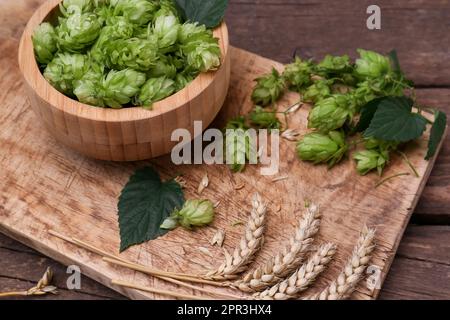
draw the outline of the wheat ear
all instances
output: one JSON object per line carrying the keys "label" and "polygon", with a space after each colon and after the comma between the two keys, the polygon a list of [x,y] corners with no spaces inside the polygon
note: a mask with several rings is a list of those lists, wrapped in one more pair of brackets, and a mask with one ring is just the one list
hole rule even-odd
{"label": "wheat ear", "polygon": [[370,229],[366,226],[364,226],[357,243],[354,249],[351,257],[345,266],[344,270],[339,275],[330,285],[320,292],[306,299],[319,300],[339,300],[348,298],[353,292],[357,284],[362,278],[371,258],[371,255],[375,247],[374,243],[375,229]]}
{"label": "wheat ear", "polygon": [[247,223],[244,236],[241,238],[240,243],[234,250],[233,255],[231,255],[224,248],[225,260],[218,268],[207,273],[205,277],[215,280],[228,280],[238,278],[239,274],[245,271],[250,263],[251,263],[256,253],[262,246],[264,239],[264,233],[267,208],[265,204],[262,201],[260,196],[257,192],[252,199],[252,208],[250,217]]}
{"label": "wheat ear", "polygon": [[289,245],[285,247],[283,251],[270,259],[266,263],[247,275],[241,280],[237,281],[234,285],[243,291],[248,292],[261,291],[281,281],[282,279],[291,274],[300,266],[314,239],[313,238],[319,230],[320,218],[319,208],[315,205],[311,205],[307,210],[304,216],[300,221],[295,233],[289,241]]}
{"label": "wheat ear", "polygon": [[266,290],[255,294],[253,298],[268,300],[285,300],[297,298],[299,294],[307,289],[325,269],[328,264],[332,259],[336,251],[336,245],[332,243],[327,243],[320,246],[318,250],[313,255],[309,257],[308,261],[304,264],[288,278]]}

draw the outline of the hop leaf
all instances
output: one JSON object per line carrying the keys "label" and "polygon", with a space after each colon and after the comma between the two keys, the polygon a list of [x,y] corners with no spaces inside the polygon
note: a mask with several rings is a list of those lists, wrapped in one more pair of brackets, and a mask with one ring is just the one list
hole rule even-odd
{"label": "hop leaf", "polygon": [[286,65],[283,73],[283,77],[286,81],[290,87],[298,91],[300,91],[304,88],[311,84],[311,76],[313,69],[313,65],[311,61],[303,61],[298,57],[296,57],[293,63]]}
{"label": "hop leaf", "polygon": [[89,60],[86,56],[81,54],[59,53],[47,66],[44,71],[44,76],[46,79],[54,87],[59,91],[72,97],[73,92],[74,82],[81,79],[89,68]]}
{"label": "hop leaf", "polygon": [[262,108],[260,106],[256,106],[254,110],[250,113],[250,119],[251,121],[256,127],[266,129],[280,129],[281,125],[281,124],[278,118],[276,117],[276,113],[272,111],[266,111]]}
{"label": "hop leaf", "polygon": [[334,130],[341,128],[343,126],[347,119],[350,119],[352,115],[352,103],[349,96],[345,95],[334,95],[330,97],[322,100],[317,103],[310,113],[308,119],[308,127],[313,128],[325,133]]}
{"label": "hop leaf", "polygon": [[98,37],[102,26],[95,13],[75,13],[66,18],[61,18],[59,24],[56,29],[57,36],[60,49],[70,52],[80,52],[93,44]]}
{"label": "hop leaf", "polygon": [[271,73],[268,74],[256,79],[257,83],[253,91],[251,98],[255,104],[260,105],[264,107],[274,103],[279,99],[285,88],[285,82],[277,70],[273,68]]}
{"label": "hop leaf", "polygon": [[54,54],[57,50],[56,31],[50,23],[44,22],[37,27],[33,34],[32,39],[35,53],[37,61],[42,64],[45,65],[53,60]]}
{"label": "hop leaf", "polygon": [[172,80],[165,77],[161,77],[157,78],[152,78],[147,81],[142,87],[136,103],[140,105],[144,106],[148,108],[151,108],[154,102],[161,100],[171,95],[175,90],[175,82]]}
{"label": "hop leaf", "polygon": [[376,168],[380,177],[385,166],[389,160],[389,153],[386,151],[368,150],[365,150],[357,152],[353,155],[353,159],[356,160],[357,166],[357,170],[360,175],[365,175]]}
{"label": "hop leaf", "polygon": [[357,49],[358,53],[360,54],[360,58],[356,60],[356,66],[355,73],[359,78],[364,79],[374,79],[379,78],[384,76],[388,73],[392,71],[389,58],[372,51],[368,51],[361,49]]}
{"label": "hop leaf", "polygon": [[340,161],[348,149],[348,145],[346,144],[344,135],[342,132],[332,131],[327,134],[323,134],[315,132],[305,135],[297,144],[296,150],[299,157],[305,161],[311,161],[315,164],[323,163],[327,163],[330,168]]}

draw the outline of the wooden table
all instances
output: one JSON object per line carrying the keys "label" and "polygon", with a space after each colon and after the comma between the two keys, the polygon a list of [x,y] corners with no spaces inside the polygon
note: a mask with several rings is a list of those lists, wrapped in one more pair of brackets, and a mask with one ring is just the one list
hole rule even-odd
{"label": "wooden table", "polygon": [[[377,1],[382,10],[382,30],[371,31],[366,28],[366,8],[373,2],[357,0],[344,0],[337,2],[318,0],[314,1],[286,0],[281,3],[277,0],[230,0],[227,20],[233,45],[282,62],[289,62],[295,50],[302,57],[320,58],[327,53],[338,54],[350,53],[354,58],[357,47],[386,52],[393,48],[397,49],[403,70],[415,81],[419,103],[439,108],[450,115],[450,24],[450,0]],[[403,239],[380,296],[381,299],[450,299],[450,141],[447,135],[440,155]],[[55,284],[62,289],[66,287],[66,267],[0,234],[0,291],[10,291],[28,288],[39,279],[47,266],[51,266],[55,272]],[[43,0],[0,0],[0,51],[12,43],[17,43],[26,22],[33,11]],[[61,289],[57,298],[70,299],[119,299],[124,297],[87,278],[82,278],[82,290],[76,291]],[[51,299],[56,297],[49,296],[39,299]]]}

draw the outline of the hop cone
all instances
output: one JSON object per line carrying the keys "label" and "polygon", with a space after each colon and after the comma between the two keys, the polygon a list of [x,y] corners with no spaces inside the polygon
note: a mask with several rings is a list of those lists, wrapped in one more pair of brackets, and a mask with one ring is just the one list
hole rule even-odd
{"label": "hop cone", "polygon": [[145,39],[131,38],[129,39],[121,39],[108,44],[105,51],[109,59],[108,63],[111,68],[122,70],[123,69],[129,68],[140,71],[146,71],[155,65],[158,57],[158,45],[155,38]]}
{"label": "hop cone", "polygon": [[298,57],[296,57],[293,63],[286,65],[285,69],[283,73],[283,77],[291,88],[294,88],[299,91],[303,88],[311,84],[311,76],[313,69],[313,64],[309,61],[303,61]]}
{"label": "hop cone", "polygon": [[303,101],[311,103],[316,103],[330,96],[331,95],[331,91],[330,86],[332,83],[332,81],[322,79],[315,82],[310,86],[309,86],[303,94]]}
{"label": "hop cone", "polygon": [[360,58],[356,60],[356,66],[355,73],[359,78],[364,79],[371,79],[378,78],[382,77],[391,71],[390,62],[388,58],[375,52],[371,51],[367,51],[362,49],[358,49],[358,53],[360,54]]}
{"label": "hop cone", "polygon": [[61,49],[70,52],[80,52],[93,44],[100,34],[102,26],[96,14],[92,13],[75,13],[64,19],[60,19],[60,23],[56,29],[58,44]]}
{"label": "hop cone", "polygon": [[274,103],[279,99],[285,88],[285,82],[277,70],[273,68],[271,73],[257,79],[256,78],[257,84],[254,89],[251,97],[254,103],[264,107]]}
{"label": "hop cone", "polygon": [[313,128],[325,133],[334,130],[341,128],[345,124],[346,120],[350,118],[352,114],[352,103],[349,96],[344,95],[334,95],[318,102],[312,110],[309,115],[308,120],[308,127]]}
{"label": "hop cone", "polygon": [[376,150],[365,150],[357,152],[353,155],[353,159],[356,160],[357,166],[357,170],[360,175],[364,175],[373,170],[377,169],[379,175],[381,175],[383,170],[389,159],[389,153],[386,151],[381,152]]}
{"label": "hop cone", "polygon": [[44,22],[37,27],[33,34],[32,39],[35,53],[37,61],[42,64],[47,64],[53,60],[54,54],[57,50],[56,33],[53,27],[50,23]]}
{"label": "hop cone", "polygon": [[318,73],[322,75],[339,75],[344,73],[351,72],[352,67],[349,56],[347,55],[340,56],[336,56],[326,55],[324,59],[316,66]]}
{"label": "hop cone", "polygon": [[324,134],[316,132],[310,133],[304,136],[297,144],[297,153],[300,158],[305,161],[311,161],[315,164],[326,163],[331,167],[340,161],[347,150],[348,146],[345,141],[344,133],[336,131],[332,131],[327,134]]}
{"label": "hop cone", "polygon": [[141,89],[137,100],[137,104],[141,105],[148,108],[151,108],[154,102],[159,101],[171,95],[175,90],[175,81],[164,77],[160,77],[158,78],[151,78],[143,85]]}

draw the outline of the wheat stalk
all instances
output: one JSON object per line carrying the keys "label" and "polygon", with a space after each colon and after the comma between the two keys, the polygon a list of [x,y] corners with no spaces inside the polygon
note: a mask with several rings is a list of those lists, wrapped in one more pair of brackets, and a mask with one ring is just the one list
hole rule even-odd
{"label": "wheat stalk", "polygon": [[345,266],[344,270],[339,275],[330,285],[320,292],[309,297],[306,299],[315,300],[339,300],[348,298],[353,292],[357,284],[362,278],[371,258],[371,255],[375,247],[374,243],[375,229],[370,229],[366,226],[364,226],[357,243],[354,249],[351,257]]}
{"label": "wheat stalk", "polygon": [[49,293],[57,294],[57,287],[50,285],[53,277],[53,273],[51,268],[47,268],[44,274],[37,284],[33,287],[25,291],[13,292],[8,292],[0,293],[0,297],[26,296],[45,295]]}
{"label": "wheat stalk", "polygon": [[267,209],[266,205],[262,201],[260,196],[257,192],[252,199],[252,209],[250,217],[246,226],[245,234],[241,239],[240,244],[234,250],[233,255],[230,255],[226,249],[224,249],[225,256],[225,260],[218,268],[207,273],[205,277],[215,280],[229,280],[238,278],[239,274],[245,271],[250,263],[251,263],[256,253],[262,246],[264,239],[265,220]]}
{"label": "wheat stalk", "polygon": [[309,257],[308,261],[304,264],[288,278],[266,290],[255,294],[253,298],[268,300],[285,300],[297,298],[300,293],[307,289],[324,270],[333,257],[336,251],[336,245],[332,243],[327,243],[320,246],[318,250],[313,255]]}
{"label": "wheat stalk", "polygon": [[266,263],[247,275],[241,280],[235,282],[235,286],[241,290],[247,292],[261,291],[281,281],[282,279],[291,274],[300,266],[313,241],[314,235],[318,232],[320,223],[320,215],[318,206],[311,204],[308,208],[304,216],[300,221],[295,233],[289,241],[289,245],[285,247],[283,251],[270,259]]}

